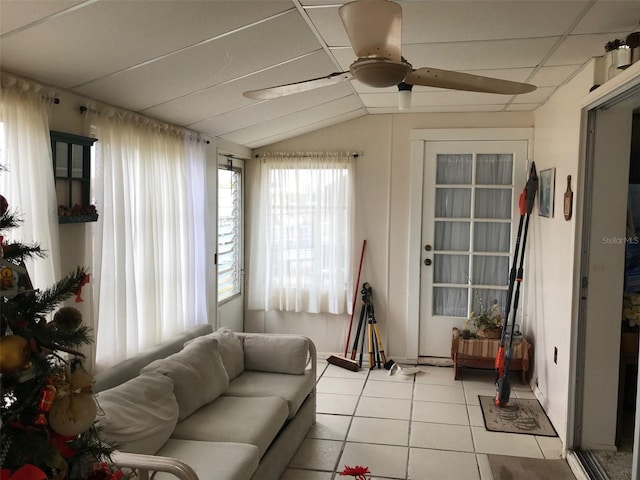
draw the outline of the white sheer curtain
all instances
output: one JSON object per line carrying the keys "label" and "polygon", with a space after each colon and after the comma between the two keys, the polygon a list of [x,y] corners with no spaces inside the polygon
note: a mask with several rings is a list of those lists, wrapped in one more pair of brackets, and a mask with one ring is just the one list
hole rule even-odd
{"label": "white sheer curtain", "polygon": [[44,259],[38,258],[28,262],[27,267],[34,287],[42,289],[50,287],[54,282],[60,279],[60,258],[57,204],[53,171],[48,120],[48,107],[51,102],[44,97],[39,86],[28,81],[3,74],[1,78],[2,86],[0,90],[0,128],[2,136],[0,147],[0,163],[6,167],[8,171],[0,172],[0,192],[7,200],[11,210],[17,212],[23,224],[9,232],[12,241],[19,241],[27,244],[38,243],[48,256]]}
{"label": "white sheer curtain", "polygon": [[96,371],[112,365],[193,326],[207,322],[206,277],[205,273],[207,254],[205,227],[207,219],[206,204],[205,165],[206,155],[204,143],[181,132],[122,112],[108,111],[90,115],[96,134],[95,202],[100,213],[94,235],[94,291],[96,295],[95,312],[98,327],[96,361]]}
{"label": "white sheer curtain", "polygon": [[482,299],[484,306],[488,310],[491,299],[497,299],[503,308],[506,300],[506,289],[496,287],[507,286],[509,262],[508,255],[511,243],[511,214],[512,210],[513,154],[446,154],[437,156],[436,184],[434,280],[433,311],[438,315],[466,317],[470,311],[479,309],[478,297]]}
{"label": "white sheer curtain", "polygon": [[354,155],[347,153],[317,153],[313,154],[266,154],[261,156],[250,188],[254,202],[249,210],[250,225],[248,309],[341,314],[351,308],[353,223],[354,219]]}

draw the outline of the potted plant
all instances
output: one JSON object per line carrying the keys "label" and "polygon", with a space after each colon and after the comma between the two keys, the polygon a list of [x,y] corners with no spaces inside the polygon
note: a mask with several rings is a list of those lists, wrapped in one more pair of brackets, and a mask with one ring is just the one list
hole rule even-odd
{"label": "potted plant", "polygon": [[478,297],[478,300],[480,308],[479,313],[471,312],[471,320],[475,323],[477,330],[477,336],[483,338],[489,338],[493,339],[500,338],[502,333],[502,329],[503,317],[497,299],[491,299],[491,308],[487,311],[481,298]]}

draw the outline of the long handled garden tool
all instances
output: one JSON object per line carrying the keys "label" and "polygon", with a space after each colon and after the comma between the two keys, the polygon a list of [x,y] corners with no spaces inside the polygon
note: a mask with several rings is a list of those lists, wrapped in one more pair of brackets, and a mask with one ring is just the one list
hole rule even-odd
{"label": "long handled garden tool", "polygon": [[525,186],[520,194],[519,201],[520,217],[513,258],[510,273],[504,315],[502,332],[499,347],[496,356],[494,366],[496,372],[494,384],[497,383],[504,372],[504,349],[506,342],[508,325],[511,308],[513,291],[516,278],[518,254],[526,211],[526,200],[527,190]]}
{"label": "long handled garden tool", "polygon": [[[520,293],[520,289],[523,278],[526,246],[529,222],[538,186],[538,178],[534,163],[533,161],[530,170],[529,178],[525,187],[525,199],[526,209],[524,221],[524,230],[522,238],[522,246],[519,265],[515,279],[515,292],[513,296],[513,307],[510,311],[511,317],[511,321],[509,325],[508,320],[508,316],[505,316],[505,324],[508,328],[503,330],[502,338],[504,339],[508,336],[509,341],[508,346],[501,357],[496,359],[497,370],[502,372],[496,383],[496,391],[495,404],[500,407],[506,407],[509,401],[511,389],[508,374],[512,355],[513,333],[515,326],[516,316]],[[522,215],[522,198],[520,202],[521,213]],[[506,342],[501,339],[501,345]],[[517,258],[514,255],[514,264]],[[503,361],[503,367],[499,364]]]}

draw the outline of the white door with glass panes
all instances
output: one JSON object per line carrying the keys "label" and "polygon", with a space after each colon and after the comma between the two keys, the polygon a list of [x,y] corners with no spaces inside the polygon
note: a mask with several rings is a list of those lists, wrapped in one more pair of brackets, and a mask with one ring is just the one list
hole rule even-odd
{"label": "white door with glass panes", "polygon": [[518,199],[527,179],[527,141],[427,141],[424,150],[423,208],[420,301],[420,331],[419,356],[450,357],[452,327],[461,328],[471,312],[488,311],[497,300],[500,309],[504,310],[510,269],[510,256],[515,244],[519,216]]}

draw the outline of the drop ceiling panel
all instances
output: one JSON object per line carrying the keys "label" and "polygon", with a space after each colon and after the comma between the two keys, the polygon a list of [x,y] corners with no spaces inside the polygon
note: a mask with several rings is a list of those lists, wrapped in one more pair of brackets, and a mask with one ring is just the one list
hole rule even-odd
{"label": "drop ceiling panel", "polygon": [[545,102],[551,94],[555,89],[556,87],[552,86],[550,87],[538,87],[535,91],[521,95],[517,95],[513,97],[513,103],[537,103],[539,104]]}
{"label": "drop ceiling panel", "polygon": [[248,2],[221,1],[209,2],[185,0],[180,2],[164,1],[157,2],[135,1],[100,1],[91,3],[28,29],[2,39],[3,64],[15,73],[27,72],[43,81],[68,88],[208,39],[289,8],[292,4],[287,1],[258,1]]}
{"label": "drop ceiling panel", "polygon": [[258,148],[294,137],[300,135],[322,129],[323,128],[342,123],[365,115],[364,111],[360,110],[350,112],[333,117],[321,120],[317,122],[302,126],[296,127],[288,131],[246,143],[245,145],[250,148]]}
{"label": "drop ceiling panel", "polygon": [[604,55],[604,46],[609,40],[627,36],[624,32],[616,32],[609,34],[571,35],[564,40],[548,59],[545,63],[546,66],[565,65],[580,63],[584,63],[584,59]]}
{"label": "drop ceiling panel", "polygon": [[[323,76],[333,68],[333,64],[323,49],[297,59],[266,70],[183,96],[143,111],[150,116],[166,120],[172,119],[182,125],[194,124],[199,121],[256,103],[256,100],[249,99],[243,96],[241,92],[274,86],[285,79],[289,82],[301,81],[311,77]],[[296,97],[290,97],[295,101]]]}
{"label": "drop ceiling panel", "polygon": [[55,14],[80,3],[85,0],[32,0],[12,1],[9,5],[6,0],[0,2],[0,36],[34,22],[39,21],[51,15]]}
{"label": "drop ceiling panel", "polygon": [[235,33],[117,74],[86,84],[75,90],[90,96],[100,96],[108,102],[118,102],[127,108],[135,110],[146,109],[185,95],[232,79],[237,78],[313,51],[320,49],[320,45],[297,11],[286,14]]}
{"label": "drop ceiling panel", "polygon": [[332,101],[306,110],[302,110],[292,114],[281,117],[277,120],[271,120],[267,122],[259,123],[245,129],[225,135],[224,138],[236,143],[245,144],[244,142],[257,142],[265,138],[280,134],[290,130],[324,121],[330,118],[362,110],[360,103],[355,97],[347,97],[345,98]]}
{"label": "drop ceiling panel", "polygon": [[637,1],[621,0],[609,0],[596,2],[578,24],[572,34],[587,34],[603,32],[623,32],[630,33],[637,27],[640,20],[640,7]]}
{"label": "drop ceiling panel", "polygon": [[244,108],[231,111],[188,125],[192,129],[199,131],[203,130],[216,135],[222,135],[244,129],[253,124],[275,121],[284,116],[289,115],[301,110],[308,110],[314,107],[353,95],[348,85],[340,84],[312,91],[301,93],[291,97],[283,97],[269,101],[262,101],[248,106]]}
{"label": "drop ceiling panel", "polygon": [[[503,111],[505,107],[502,103],[498,105],[478,105],[446,106],[413,106],[404,113],[454,113],[477,112],[488,112]],[[374,114],[398,114],[397,107],[377,107],[368,109],[369,113]]]}
{"label": "drop ceiling panel", "polygon": [[[512,96],[471,92],[458,92],[447,90],[440,90],[438,91],[432,91],[414,92],[412,95],[412,105],[446,106],[455,105],[495,105],[500,104],[505,105]],[[398,101],[398,93],[379,93],[377,94],[364,94],[360,95],[364,103],[367,108],[386,107],[397,107]]]}
{"label": "drop ceiling panel", "polygon": [[540,1],[536,2],[518,1],[457,1],[403,2],[403,44],[476,41],[480,40],[511,39],[560,36],[566,33],[567,27],[589,2],[583,1]]}
{"label": "drop ceiling panel", "polygon": [[560,66],[541,67],[532,78],[530,82],[531,83],[539,87],[556,86],[562,85],[565,81],[573,76],[581,67],[581,65],[564,65]]}

